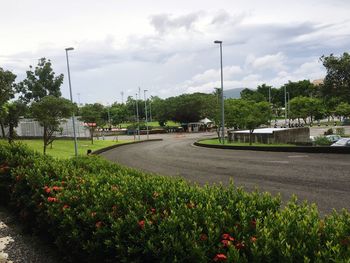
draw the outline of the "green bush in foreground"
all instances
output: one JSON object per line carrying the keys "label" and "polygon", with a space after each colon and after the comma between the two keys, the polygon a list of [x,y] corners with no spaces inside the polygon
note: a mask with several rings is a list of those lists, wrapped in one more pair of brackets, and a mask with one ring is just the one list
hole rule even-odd
{"label": "green bush in foreground", "polygon": [[350,260],[350,216],[348,212],[334,213],[321,220],[315,206],[304,203],[299,206],[293,198],[285,208],[280,208],[280,199],[260,192],[248,193],[231,185],[227,187],[217,186],[198,187],[190,185],[186,181],[147,174],[110,163],[98,157],[84,157],[68,160],[60,160],[34,153],[22,146],[0,145],[0,181],[1,201],[9,200],[10,204],[16,211],[27,228],[52,240],[64,255],[67,250],[66,260],[77,260],[89,262],[216,262],[224,261],[231,262],[342,262]]}

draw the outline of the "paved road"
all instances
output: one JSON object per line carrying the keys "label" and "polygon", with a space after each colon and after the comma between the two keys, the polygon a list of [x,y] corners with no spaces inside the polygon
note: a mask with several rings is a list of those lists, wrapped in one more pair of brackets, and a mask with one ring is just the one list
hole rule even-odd
{"label": "paved road", "polygon": [[283,153],[211,149],[193,146],[193,142],[200,137],[206,137],[214,136],[214,134],[195,134],[173,135],[163,136],[164,141],[123,146],[101,154],[107,159],[140,169],[169,176],[179,176],[200,184],[221,182],[226,185],[232,178],[236,185],[242,186],[249,191],[257,187],[262,191],[268,191],[274,194],[281,193],[283,200],[289,199],[293,193],[301,200],[305,199],[317,203],[322,213],[328,213],[334,208],[338,210],[342,208],[350,209],[350,156],[337,154]]}

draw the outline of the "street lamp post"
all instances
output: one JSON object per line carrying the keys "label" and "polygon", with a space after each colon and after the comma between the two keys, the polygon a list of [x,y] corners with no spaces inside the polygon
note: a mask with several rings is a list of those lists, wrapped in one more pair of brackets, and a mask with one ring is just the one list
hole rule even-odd
{"label": "street lamp post", "polygon": [[286,92],[287,96],[287,112],[288,112],[287,116],[290,120],[290,93],[288,92]]}
{"label": "street lamp post", "polygon": [[[67,66],[68,72],[69,87],[70,91],[70,99],[73,104],[72,90],[71,85],[70,70],[69,66],[68,51],[71,51],[75,49],[72,47],[70,47],[65,49],[66,53]],[[78,154],[77,143],[77,139],[75,127],[75,115],[73,110],[72,116],[73,132],[74,138],[74,142],[75,156],[79,155]]]}
{"label": "street lamp post", "polygon": [[145,115],[146,127],[147,137],[147,141],[149,138],[149,133],[148,124],[147,109],[147,105],[146,94],[147,90],[144,90],[144,94],[145,108]]}
{"label": "street lamp post", "polygon": [[140,142],[140,125],[139,118],[138,103],[138,95],[136,92],[136,111],[137,119],[137,123],[138,129],[137,127],[138,135],[138,139]]}
{"label": "street lamp post", "polygon": [[286,90],[286,86],[284,86],[284,91],[285,105],[285,127],[287,124],[287,97],[286,92],[287,94]]}
{"label": "street lamp post", "polygon": [[222,41],[216,40],[213,42],[216,44],[220,44],[220,56],[221,74],[221,118],[222,116],[221,124],[222,133],[221,135],[222,139],[222,143],[223,145],[225,140],[225,136],[224,127],[225,127],[224,122],[224,102],[223,85],[223,70],[222,53]]}

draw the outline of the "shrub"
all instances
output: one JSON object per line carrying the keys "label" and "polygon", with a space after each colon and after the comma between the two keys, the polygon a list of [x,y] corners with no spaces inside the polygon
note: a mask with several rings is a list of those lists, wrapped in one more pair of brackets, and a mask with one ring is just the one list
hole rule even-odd
{"label": "shrub", "polygon": [[324,132],[324,135],[333,135],[334,132],[332,128],[330,128]]}
{"label": "shrub", "polygon": [[1,181],[7,184],[11,205],[17,212],[26,227],[40,234],[46,234],[62,252],[71,251],[65,260],[90,262],[208,262],[226,260],[230,262],[315,262],[339,262],[350,258],[350,216],[348,212],[335,213],[320,220],[316,206],[304,203],[298,206],[295,198],[284,208],[280,209],[280,198],[256,191],[248,193],[230,183],[229,187],[217,186],[194,186],[180,179],[171,179],[144,173],[107,162],[101,158],[92,156],[66,160],[60,160],[33,153],[21,145],[11,146],[0,145],[0,163],[3,167]]}
{"label": "shrub", "polygon": [[342,136],[346,135],[345,134],[345,129],[343,128],[336,128],[336,134]]}
{"label": "shrub", "polygon": [[315,138],[314,144],[318,146],[328,146],[332,144],[328,138],[321,136],[319,136]]}

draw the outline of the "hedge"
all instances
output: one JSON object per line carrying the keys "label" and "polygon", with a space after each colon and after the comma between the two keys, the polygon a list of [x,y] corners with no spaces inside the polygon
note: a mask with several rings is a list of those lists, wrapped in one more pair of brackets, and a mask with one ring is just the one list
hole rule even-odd
{"label": "hedge", "polygon": [[345,210],[339,213],[335,212],[321,219],[316,206],[305,203],[299,204],[295,197],[283,208],[280,198],[256,191],[249,193],[231,184],[225,187],[220,185],[199,187],[180,179],[173,179],[145,173],[117,165],[95,156],[73,158],[69,160],[59,160],[36,153],[21,145],[0,144],[0,182],[1,204],[10,206],[18,215],[26,229],[45,238],[56,245],[65,261],[96,262],[245,262],[350,262],[350,214]]}

